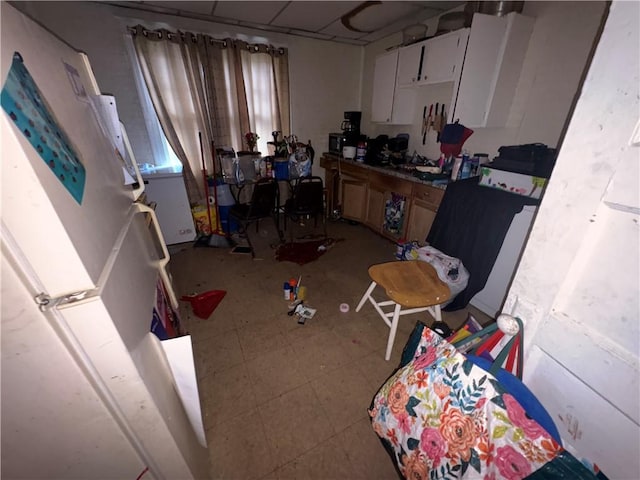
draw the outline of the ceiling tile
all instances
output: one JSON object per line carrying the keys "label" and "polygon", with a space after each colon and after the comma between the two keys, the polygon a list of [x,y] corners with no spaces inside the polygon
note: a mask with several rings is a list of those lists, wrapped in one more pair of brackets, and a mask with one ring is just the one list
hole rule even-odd
{"label": "ceiling tile", "polygon": [[273,25],[285,26],[310,31],[319,31],[334,21],[358,6],[362,2],[350,1],[331,2],[321,1],[299,1],[290,3],[285,10],[280,13],[272,22]]}
{"label": "ceiling tile", "polygon": [[211,1],[145,1],[144,3],[172,10],[177,10],[185,12],[189,12],[208,15],[211,14],[215,2]]}
{"label": "ceiling tile", "polygon": [[212,14],[217,17],[231,18],[253,23],[266,25],[270,24],[273,18],[276,17],[281,10],[286,7],[289,2],[285,1],[218,1]]}
{"label": "ceiling tile", "polygon": [[319,32],[343,38],[350,38],[354,39],[356,38],[360,38],[366,35],[366,33],[360,32],[355,32],[348,29],[344,26],[340,20],[337,20]]}
{"label": "ceiling tile", "polygon": [[[462,1],[442,1],[438,0],[422,1],[389,0],[369,6],[351,17],[350,26],[357,31],[346,28],[341,21],[342,17],[365,2],[359,1],[274,1],[239,1],[221,0],[213,2],[208,1],[118,1],[103,0],[105,3],[137,9],[165,13],[190,18],[194,18],[231,25],[240,25],[265,31],[282,32],[312,38],[318,38],[356,45],[364,45],[401,31],[405,26],[418,23],[424,23],[446,11],[462,9],[466,2]],[[429,36],[436,32],[428,32]]]}

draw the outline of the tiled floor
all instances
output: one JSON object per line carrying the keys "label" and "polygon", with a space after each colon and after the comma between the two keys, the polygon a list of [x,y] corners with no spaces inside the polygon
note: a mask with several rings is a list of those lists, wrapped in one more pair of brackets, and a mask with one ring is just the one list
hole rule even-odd
{"label": "tiled floor", "polygon": [[[277,262],[270,245],[277,237],[266,221],[258,233],[250,230],[256,244],[257,260],[252,260],[250,255],[233,255],[221,248],[195,248],[185,244],[175,250],[170,264],[178,295],[197,293],[214,289],[227,290],[227,295],[208,320],[197,319],[187,304],[182,305],[181,315],[183,324],[192,337],[205,428],[210,452],[211,478],[236,479],[393,479],[397,476],[390,460],[370,426],[366,410],[374,394],[398,364],[402,348],[417,319],[433,321],[426,313],[401,318],[391,360],[387,363],[383,357],[389,330],[369,304],[356,314],[355,306],[369,283],[367,268],[372,264],[393,260],[394,245],[363,227],[342,222],[328,224],[329,236],[341,240],[317,260],[302,266],[288,262]],[[283,299],[282,283],[290,278],[300,276],[308,291],[306,304],[318,309],[315,317],[302,325],[287,315],[288,303]],[[466,316],[466,310],[443,315],[450,327],[460,326]],[[345,302],[351,306],[349,313],[341,313],[338,306]],[[478,318],[483,316],[471,308]]]}

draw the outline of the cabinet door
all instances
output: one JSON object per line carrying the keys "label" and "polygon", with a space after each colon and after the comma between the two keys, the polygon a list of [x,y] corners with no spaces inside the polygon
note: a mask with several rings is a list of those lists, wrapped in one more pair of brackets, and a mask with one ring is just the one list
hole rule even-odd
{"label": "cabinet door", "polygon": [[433,38],[427,41],[426,46],[426,52],[424,56],[422,83],[428,84],[448,82],[453,82],[460,73],[461,69],[467,42],[469,29],[463,29]]}
{"label": "cabinet door", "polygon": [[473,18],[461,77],[453,116],[467,127],[500,127],[506,125],[533,26],[534,19],[514,13],[501,17],[476,13]]}
{"label": "cabinet door", "polygon": [[394,241],[404,237],[406,229],[407,221],[406,215],[408,211],[408,207],[409,197],[403,194],[387,191],[384,196],[385,203],[384,206],[384,222],[382,228],[382,234]]}
{"label": "cabinet door", "polygon": [[410,241],[416,240],[422,243],[424,243],[435,218],[436,214],[431,205],[425,201],[414,198],[411,207],[406,238]]}
{"label": "cabinet door", "polygon": [[398,49],[381,55],[376,58],[374,74],[372,102],[372,122],[385,123],[391,122],[395,88],[396,74],[398,55]]}
{"label": "cabinet door", "polygon": [[366,224],[379,233],[382,229],[384,216],[385,202],[385,193],[383,189],[373,185],[369,185],[368,196],[368,202],[366,220]]}
{"label": "cabinet door", "polygon": [[398,56],[397,79],[397,86],[411,86],[422,79],[422,68],[426,45],[426,42],[421,42],[406,47],[400,48]]}
{"label": "cabinet door", "polygon": [[341,183],[342,189],[342,216],[347,219],[363,222],[365,220],[367,196],[367,185],[366,181],[358,180],[351,180],[343,179]]}

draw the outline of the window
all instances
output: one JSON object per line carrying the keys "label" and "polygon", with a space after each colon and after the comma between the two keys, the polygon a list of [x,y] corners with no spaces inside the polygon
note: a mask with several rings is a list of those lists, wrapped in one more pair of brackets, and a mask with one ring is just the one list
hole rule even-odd
{"label": "window", "polygon": [[156,113],[142,74],[139,63],[137,59],[131,38],[127,36],[126,41],[127,49],[131,60],[137,91],[145,121],[146,132],[150,142],[151,153],[149,157],[135,158],[142,172],[157,169],[170,169],[176,171],[181,170],[182,164],[170,145],[163,132]]}

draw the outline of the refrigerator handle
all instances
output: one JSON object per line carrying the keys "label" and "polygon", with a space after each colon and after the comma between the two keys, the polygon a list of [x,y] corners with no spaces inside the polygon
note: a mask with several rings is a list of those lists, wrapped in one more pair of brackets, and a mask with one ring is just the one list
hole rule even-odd
{"label": "refrigerator handle", "polygon": [[157,238],[162,249],[163,257],[159,261],[159,272],[164,284],[172,306],[176,310],[178,310],[179,306],[173,287],[171,280],[167,271],[166,267],[170,259],[170,256],[154,210],[148,206],[141,203],[134,203],[135,207],[137,208],[139,213],[148,213],[152,221],[151,222],[155,230]]}
{"label": "refrigerator handle", "polygon": [[134,157],[130,142],[124,125],[120,121],[121,130],[125,147],[125,148],[130,159],[136,175],[136,179],[138,187],[134,188],[133,190],[134,202],[141,196],[145,189],[144,184],[144,180],[140,172],[137,162]]}

